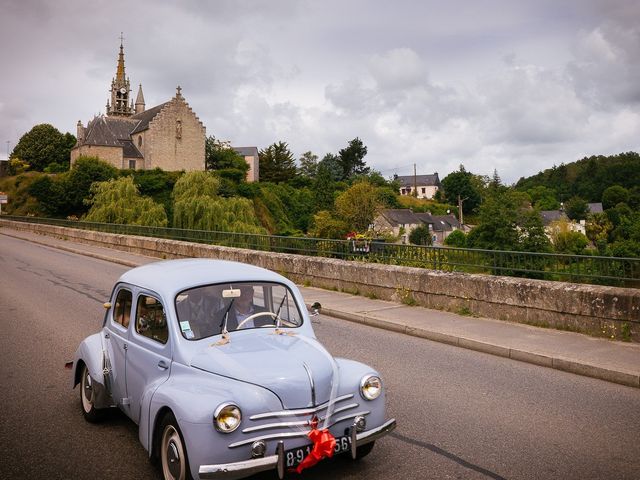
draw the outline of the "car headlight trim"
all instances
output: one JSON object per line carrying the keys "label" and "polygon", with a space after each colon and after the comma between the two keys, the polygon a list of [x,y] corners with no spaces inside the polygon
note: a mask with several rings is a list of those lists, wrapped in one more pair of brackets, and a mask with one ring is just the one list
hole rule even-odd
{"label": "car headlight trim", "polygon": [[379,376],[371,374],[368,374],[363,377],[360,383],[360,392],[362,397],[367,400],[374,400],[379,397],[382,392],[382,382]]}
{"label": "car headlight trim", "polygon": [[242,416],[240,408],[236,405],[230,402],[226,402],[218,406],[215,411],[213,421],[216,430],[222,433],[230,433],[236,430],[241,425]]}

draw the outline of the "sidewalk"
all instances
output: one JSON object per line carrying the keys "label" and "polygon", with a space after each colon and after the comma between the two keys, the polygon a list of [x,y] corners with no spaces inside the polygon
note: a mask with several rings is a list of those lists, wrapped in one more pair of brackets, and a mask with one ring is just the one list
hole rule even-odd
{"label": "sidewalk", "polygon": [[[465,316],[419,307],[411,307],[396,303],[308,287],[300,287],[307,304],[319,301],[322,306],[322,313],[342,319],[469,349],[587,376],[625,385],[640,388],[640,344],[611,341],[575,333],[535,327],[484,318]],[[115,250],[72,242],[32,233],[0,227],[0,238],[5,235],[133,267],[158,260]]]}

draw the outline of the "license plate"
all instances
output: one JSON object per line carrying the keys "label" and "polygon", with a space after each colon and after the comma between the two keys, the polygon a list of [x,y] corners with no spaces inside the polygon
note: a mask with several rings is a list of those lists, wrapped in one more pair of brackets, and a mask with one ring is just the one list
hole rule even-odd
{"label": "license plate", "polygon": [[[296,467],[312,450],[312,444],[285,451],[285,459],[286,467],[289,468]],[[334,449],[334,455],[350,451],[351,441],[350,436],[344,436],[340,437],[336,437],[336,445]]]}

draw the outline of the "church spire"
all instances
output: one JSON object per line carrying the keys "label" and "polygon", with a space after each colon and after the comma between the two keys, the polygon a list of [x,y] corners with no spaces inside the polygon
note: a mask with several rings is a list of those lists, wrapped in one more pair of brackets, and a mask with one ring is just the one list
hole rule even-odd
{"label": "church spire", "polygon": [[144,112],[145,108],[145,103],[141,84],[140,83],[135,103],[135,112],[136,114]]}
{"label": "church spire", "polygon": [[117,67],[116,80],[118,82],[125,82],[125,69],[124,58],[123,41],[124,37],[121,31],[120,42],[121,40]]}
{"label": "church spire", "polygon": [[120,47],[118,59],[116,75],[112,82],[110,92],[110,102],[107,102],[107,115],[112,116],[131,116],[133,113],[133,107],[130,95],[131,91],[129,81],[125,74],[123,38],[124,39],[122,32],[120,38]]}

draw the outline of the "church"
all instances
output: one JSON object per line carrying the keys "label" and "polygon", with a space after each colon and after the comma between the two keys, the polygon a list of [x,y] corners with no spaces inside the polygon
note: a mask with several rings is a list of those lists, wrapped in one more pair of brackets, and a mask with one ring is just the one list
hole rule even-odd
{"label": "church", "polygon": [[205,127],[183,97],[180,86],[177,87],[175,96],[165,103],[146,109],[141,83],[134,102],[132,98],[129,78],[125,74],[124,50],[121,36],[121,41],[116,74],[111,83],[110,97],[106,105],[106,115],[98,115],[88,122],[86,127],[79,120],[77,124],[77,143],[71,152],[71,167],[80,155],[97,157],[120,169],[149,169],[160,168],[166,171],[205,171]]}

